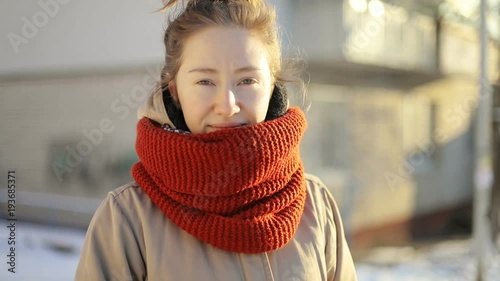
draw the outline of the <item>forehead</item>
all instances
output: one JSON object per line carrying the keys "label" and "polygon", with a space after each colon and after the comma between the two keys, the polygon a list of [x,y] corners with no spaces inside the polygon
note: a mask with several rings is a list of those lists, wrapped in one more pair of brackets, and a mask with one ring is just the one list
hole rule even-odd
{"label": "forehead", "polygon": [[258,36],[247,30],[241,29],[235,27],[211,26],[202,29],[193,34],[184,42],[184,46],[182,54],[182,65],[191,65],[206,64],[215,65],[230,64],[234,66],[238,66],[250,64],[257,65],[267,64],[267,54],[264,46]]}

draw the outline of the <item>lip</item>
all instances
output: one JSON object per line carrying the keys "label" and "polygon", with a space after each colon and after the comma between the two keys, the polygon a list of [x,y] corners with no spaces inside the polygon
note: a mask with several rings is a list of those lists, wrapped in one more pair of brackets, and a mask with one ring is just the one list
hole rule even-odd
{"label": "lip", "polygon": [[231,128],[240,127],[246,125],[243,123],[219,123],[221,124],[217,124],[209,125],[211,128],[216,130],[227,129]]}

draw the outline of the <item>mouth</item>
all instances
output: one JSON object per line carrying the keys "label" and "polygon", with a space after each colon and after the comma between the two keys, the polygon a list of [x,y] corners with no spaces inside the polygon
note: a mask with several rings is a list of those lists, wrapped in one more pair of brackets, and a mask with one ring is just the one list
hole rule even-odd
{"label": "mouth", "polygon": [[209,130],[214,131],[228,129],[240,127],[247,125],[243,123],[220,123],[222,124],[217,124],[209,125]]}

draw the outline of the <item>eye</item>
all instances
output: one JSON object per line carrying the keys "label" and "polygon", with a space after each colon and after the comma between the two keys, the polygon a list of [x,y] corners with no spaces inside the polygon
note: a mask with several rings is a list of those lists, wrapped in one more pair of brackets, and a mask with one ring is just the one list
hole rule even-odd
{"label": "eye", "polygon": [[244,79],[239,83],[245,85],[250,85],[258,82],[254,79],[250,78],[245,78],[247,79]]}
{"label": "eye", "polygon": [[197,84],[202,85],[211,85],[212,83],[208,80],[201,80],[197,82]]}

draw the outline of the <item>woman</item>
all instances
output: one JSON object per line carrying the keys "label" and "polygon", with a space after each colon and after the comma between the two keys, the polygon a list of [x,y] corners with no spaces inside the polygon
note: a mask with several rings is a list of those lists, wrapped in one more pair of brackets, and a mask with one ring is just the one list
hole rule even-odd
{"label": "woman", "polygon": [[[77,280],[356,280],[352,259],[346,243],[338,210],[332,197],[319,179],[305,174],[299,154],[299,143],[306,127],[305,117],[299,108],[289,108],[284,83],[292,81],[282,64],[274,10],[261,0],[237,0],[223,1],[200,0],[188,1],[184,10],[170,22],[165,34],[166,58],[161,84],[139,111],[136,148],[140,161],[132,167],[134,181],[111,192],[96,212],[89,227],[76,275]],[[176,0],[165,1],[165,10],[176,4]]]}

